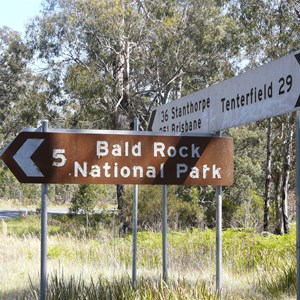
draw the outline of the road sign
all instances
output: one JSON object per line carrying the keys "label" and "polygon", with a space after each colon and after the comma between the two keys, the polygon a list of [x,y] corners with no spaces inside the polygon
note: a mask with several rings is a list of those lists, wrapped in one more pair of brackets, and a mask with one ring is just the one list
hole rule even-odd
{"label": "road sign", "polygon": [[210,133],[241,125],[294,111],[300,107],[300,49],[299,51],[242,74],[179,99],[158,107],[151,115],[149,127],[149,131],[176,132],[191,132]]}
{"label": "road sign", "polygon": [[142,133],[103,131],[81,131],[57,132],[49,130],[47,132],[25,131],[21,132],[3,152],[1,158],[20,182],[29,183],[110,184],[173,184],[196,185],[231,185],[233,181],[233,139],[207,136],[183,135],[154,135],[150,133]]}

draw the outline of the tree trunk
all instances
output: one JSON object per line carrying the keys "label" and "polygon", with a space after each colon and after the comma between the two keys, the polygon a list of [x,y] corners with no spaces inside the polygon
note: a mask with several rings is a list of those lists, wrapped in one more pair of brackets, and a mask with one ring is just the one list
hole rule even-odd
{"label": "tree trunk", "polygon": [[290,227],[288,215],[288,199],[289,181],[291,164],[292,144],[294,132],[289,117],[288,121],[286,134],[287,134],[285,146],[284,160],[283,169],[283,174],[282,195],[282,211],[283,227],[284,233],[289,233]]}
{"label": "tree trunk", "polygon": [[[116,82],[116,94],[118,98],[117,104],[115,110],[115,129],[120,130],[130,130],[130,93],[130,80],[129,82],[130,74],[130,52],[129,41],[125,38],[121,36],[117,51],[114,73],[114,78]],[[124,214],[125,209],[123,203],[122,198],[124,191],[124,186],[120,184],[116,186],[117,194],[117,204],[119,212],[120,225],[124,224],[125,217]]]}
{"label": "tree trunk", "polygon": [[183,76],[183,72],[184,71],[180,70],[180,74],[178,78],[176,79],[175,90],[175,95],[174,99],[178,99],[182,97],[182,86],[183,82],[182,78]]}
{"label": "tree trunk", "polygon": [[276,220],[275,229],[274,233],[282,235],[284,232],[282,214],[281,195],[280,190],[281,192],[282,186],[283,176],[281,170],[278,170],[276,181],[276,194],[275,198],[276,208]]}
{"label": "tree trunk", "polygon": [[123,99],[121,104],[128,118],[130,118],[131,109],[130,106],[130,84],[129,80],[130,74],[130,47],[129,42],[126,38],[125,42],[124,51],[124,66],[123,85]]}
{"label": "tree trunk", "polygon": [[[115,129],[118,130],[122,129],[123,125],[122,116],[120,109],[121,103],[123,99],[123,86],[124,64],[124,56],[122,52],[122,46],[121,42],[120,42],[116,50],[117,53],[116,56],[114,67],[114,74],[113,74],[115,82],[116,91],[117,103],[115,107],[114,117],[115,119]],[[125,188],[121,185],[117,185],[116,187],[117,199],[117,206],[120,211],[121,216],[122,214],[122,202],[121,197]]]}
{"label": "tree trunk", "polygon": [[272,127],[272,118],[268,119],[268,123],[267,144],[267,163],[266,174],[265,189],[265,193],[264,214],[264,231],[269,231],[270,210],[270,201],[271,193],[272,173],[272,153],[271,149],[272,145],[272,134],[273,136]]}

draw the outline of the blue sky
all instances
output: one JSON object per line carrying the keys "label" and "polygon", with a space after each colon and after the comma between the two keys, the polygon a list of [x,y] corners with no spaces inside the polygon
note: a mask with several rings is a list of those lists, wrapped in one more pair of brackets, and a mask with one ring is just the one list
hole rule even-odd
{"label": "blue sky", "polygon": [[24,32],[25,24],[33,17],[39,13],[41,6],[42,0],[0,0],[0,26],[7,26],[15,30],[20,32]]}

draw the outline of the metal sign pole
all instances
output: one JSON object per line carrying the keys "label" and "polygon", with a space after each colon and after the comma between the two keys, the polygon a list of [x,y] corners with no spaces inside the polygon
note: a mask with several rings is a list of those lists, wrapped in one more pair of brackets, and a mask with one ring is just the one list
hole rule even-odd
{"label": "metal sign pole", "polygon": [[296,279],[297,287],[297,300],[300,300],[300,150],[299,152],[300,146],[300,113],[299,109],[296,113],[296,195],[297,199],[296,206],[296,248],[297,270],[297,281]]}
{"label": "metal sign pole", "polygon": [[[133,242],[132,249],[133,247],[132,260],[132,284],[134,289],[136,289],[137,285],[137,228],[138,208],[138,185],[136,184],[134,185],[133,200]],[[134,119],[134,131],[138,131],[139,129],[139,120],[136,116]]]}
{"label": "metal sign pole", "polygon": [[216,190],[217,199],[216,226],[216,284],[217,292],[221,300],[222,282],[222,187],[217,185]]}
{"label": "metal sign pole", "polygon": [[[45,300],[46,298],[47,280],[47,199],[48,185],[46,184],[42,184],[41,189],[42,187],[41,202],[41,272],[40,277],[41,275],[40,282],[40,298],[41,300]],[[43,119],[42,124],[42,132],[47,132],[48,128],[48,121]]]}
{"label": "metal sign pole", "polygon": [[163,185],[162,188],[162,249],[163,269],[163,280],[167,285],[168,283],[168,259],[167,248],[168,250],[167,241],[167,232],[168,228],[167,217],[167,185]]}
{"label": "metal sign pole", "polygon": [[[222,187],[217,185],[216,190],[216,198],[217,203],[216,216],[216,288],[220,299],[222,299]],[[218,136],[222,136],[221,132],[218,132]]]}

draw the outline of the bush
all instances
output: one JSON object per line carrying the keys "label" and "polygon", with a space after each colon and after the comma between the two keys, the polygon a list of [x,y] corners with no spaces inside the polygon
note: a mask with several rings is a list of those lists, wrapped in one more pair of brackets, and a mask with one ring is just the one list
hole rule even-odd
{"label": "bush", "polygon": [[[197,194],[193,188],[184,192],[186,193],[190,192],[190,196],[183,198],[179,195],[176,186],[169,186],[167,199],[168,203],[168,222],[170,229],[184,229],[188,227],[196,227],[203,226],[204,222],[204,217],[203,212],[198,203],[198,199]],[[161,186],[142,186],[139,188],[138,209],[138,224],[141,229],[145,229],[160,230],[162,221],[162,190]],[[132,220],[132,208],[133,202],[132,189],[127,187],[124,197],[126,219]],[[187,198],[189,200],[184,201]]]}
{"label": "bush", "polygon": [[94,185],[80,185],[79,189],[78,190],[74,195],[71,201],[71,205],[70,210],[71,213],[77,213],[82,212],[86,214],[92,213],[94,209],[97,197],[97,186],[96,189]]}

